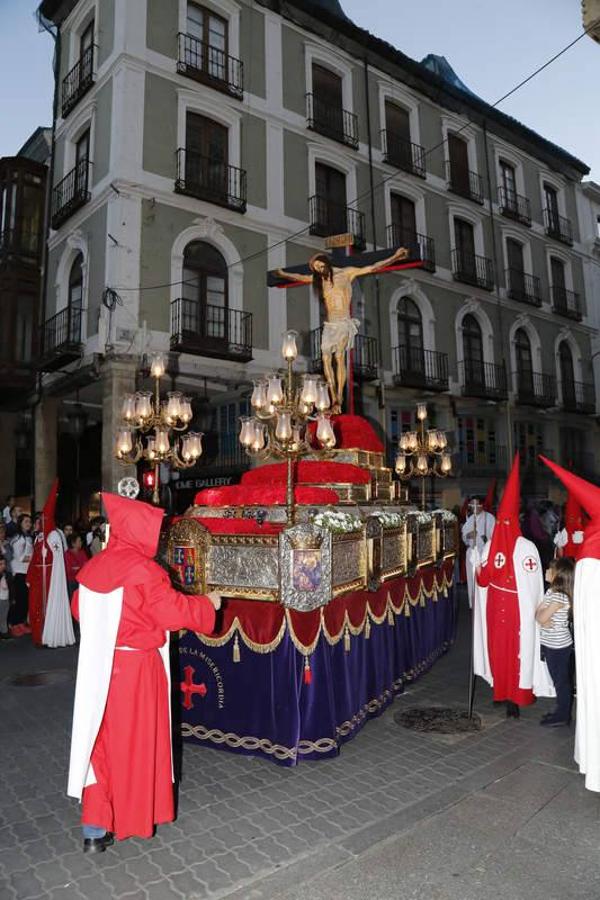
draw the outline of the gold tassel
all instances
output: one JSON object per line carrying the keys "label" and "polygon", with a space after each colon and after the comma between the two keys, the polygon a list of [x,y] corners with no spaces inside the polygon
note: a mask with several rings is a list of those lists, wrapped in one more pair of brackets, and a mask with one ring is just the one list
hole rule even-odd
{"label": "gold tassel", "polygon": [[445,585],[443,591],[443,595],[446,599],[448,596],[448,591],[446,586]]}
{"label": "gold tassel", "polygon": [[438,594],[437,589],[434,588],[432,592],[432,598],[433,602],[437,602],[438,600]]}
{"label": "gold tassel", "polygon": [[350,633],[347,625],[346,624],[344,635],[344,644],[345,652],[350,652],[351,646]]}
{"label": "gold tassel", "polygon": [[370,637],[371,631],[371,625],[369,616],[367,615],[364,632],[365,634],[365,638],[367,641]]}
{"label": "gold tassel", "polygon": [[419,603],[421,607],[425,607],[426,605],[426,597],[425,590],[421,589],[419,597]]}
{"label": "gold tassel", "polygon": [[234,640],[233,653],[233,663],[240,663],[240,655],[239,638],[236,633]]}
{"label": "gold tassel", "polygon": [[405,601],[404,608],[404,613],[405,617],[409,618],[411,614],[410,603],[407,601]]}
{"label": "gold tassel", "polygon": [[387,621],[389,626],[393,627],[394,625],[394,616],[393,611],[391,606],[388,606],[387,617]]}

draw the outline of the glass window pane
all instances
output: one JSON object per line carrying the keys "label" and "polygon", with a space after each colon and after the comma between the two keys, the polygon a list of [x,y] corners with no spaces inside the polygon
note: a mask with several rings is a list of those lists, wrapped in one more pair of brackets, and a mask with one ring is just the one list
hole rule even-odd
{"label": "glass window pane", "polygon": [[204,18],[204,13],[202,9],[194,4],[189,3],[187,9],[187,34],[201,41],[203,40]]}

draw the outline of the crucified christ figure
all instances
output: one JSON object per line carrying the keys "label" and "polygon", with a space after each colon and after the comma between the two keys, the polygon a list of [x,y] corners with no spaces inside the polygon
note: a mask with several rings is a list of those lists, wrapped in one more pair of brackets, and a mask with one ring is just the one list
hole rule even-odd
{"label": "crucified christ figure", "polygon": [[[348,349],[352,349],[360,322],[351,316],[352,282],[356,278],[372,274],[409,257],[410,251],[404,248],[399,248],[390,256],[371,265],[339,267],[332,266],[330,259],[325,253],[318,253],[311,258],[308,265],[312,275],[293,273],[278,269],[275,273],[278,277],[298,283],[313,284],[325,305],[327,316],[323,329],[321,341],[321,352],[325,377],[328,384],[332,403],[332,413],[337,414],[341,411],[347,375],[345,354]],[[333,364],[333,357],[335,357],[335,374]]]}

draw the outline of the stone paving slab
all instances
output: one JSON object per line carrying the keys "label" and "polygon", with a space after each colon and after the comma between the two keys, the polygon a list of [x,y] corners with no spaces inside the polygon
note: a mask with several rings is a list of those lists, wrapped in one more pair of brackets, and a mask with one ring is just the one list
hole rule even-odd
{"label": "stone paving slab", "polygon": [[[301,763],[296,769],[282,768],[264,760],[232,755],[209,748],[184,746],[177,822],[161,827],[153,841],[129,840],[96,857],[82,856],[77,804],[64,796],[76,655],[73,650],[37,651],[25,640],[0,644],[0,900],[77,898],[87,900],[199,900],[225,897],[242,900],[354,897],[443,900],[510,896],[500,883],[510,840],[502,834],[502,853],[493,851],[494,836],[517,827],[526,846],[539,847],[538,834],[548,834],[558,847],[556,859],[568,871],[567,856],[581,825],[584,850],[568,857],[580,873],[572,879],[573,898],[598,868],[598,799],[584,790],[572,763],[572,730],[542,730],[537,722],[549,703],[543,702],[526,711],[519,722],[505,720],[503,708],[492,707],[489,689],[478,686],[477,706],[484,718],[483,732],[450,740],[405,730],[394,723],[394,712],[405,705],[465,705],[468,663],[464,642],[458,645],[380,717],[370,722],[336,759]],[[526,857],[515,851],[511,900],[538,900],[528,886]],[[58,676],[52,687],[18,688],[10,683],[14,675],[53,670]],[[555,817],[569,816],[570,826],[561,832]],[[552,883],[543,879],[546,900],[553,900]],[[559,877],[553,883],[565,890],[568,879]],[[459,876],[450,871],[461,860]],[[425,884],[430,893],[418,893]]]}

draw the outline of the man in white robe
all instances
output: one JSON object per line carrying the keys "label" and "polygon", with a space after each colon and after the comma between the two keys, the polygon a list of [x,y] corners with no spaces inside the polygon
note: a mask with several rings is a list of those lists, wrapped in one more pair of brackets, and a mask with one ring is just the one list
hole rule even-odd
{"label": "man in white robe", "polygon": [[466,557],[466,571],[469,606],[473,606],[474,578],[474,571],[481,562],[484,549],[491,539],[496,521],[492,513],[485,510],[478,497],[474,497],[469,505],[472,511],[466,520],[462,528],[461,534],[463,542],[467,548]]}

